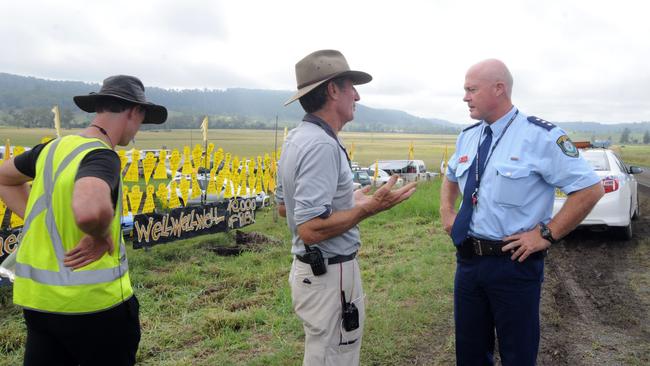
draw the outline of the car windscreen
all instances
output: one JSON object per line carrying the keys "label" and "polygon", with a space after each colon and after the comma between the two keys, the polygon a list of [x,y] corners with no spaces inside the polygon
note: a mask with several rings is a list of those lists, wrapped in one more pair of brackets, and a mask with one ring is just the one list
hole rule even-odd
{"label": "car windscreen", "polygon": [[605,151],[590,150],[588,151],[583,151],[582,154],[583,158],[590,164],[595,171],[607,171],[611,170]]}

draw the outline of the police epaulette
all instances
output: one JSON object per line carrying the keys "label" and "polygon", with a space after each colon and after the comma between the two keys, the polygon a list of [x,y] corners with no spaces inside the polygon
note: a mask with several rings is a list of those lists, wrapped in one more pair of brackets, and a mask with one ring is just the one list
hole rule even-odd
{"label": "police epaulette", "polygon": [[476,123],[462,130],[462,132],[464,132],[480,125],[483,122],[479,122],[477,123]]}
{"label": "police epaulette", "polygon": [[557,126],[552,123],[547,121],[540,118],[533,116],[531,116],[526,119],[530,122],[549,131],[556,127]]}

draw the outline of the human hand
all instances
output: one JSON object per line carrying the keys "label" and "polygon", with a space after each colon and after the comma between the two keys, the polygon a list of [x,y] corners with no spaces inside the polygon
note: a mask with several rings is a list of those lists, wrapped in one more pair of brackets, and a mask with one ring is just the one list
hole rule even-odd
{"label": "human hand", "polygon": [[113,241],[110,235],[99,238],[86,235],[78,242],[77,246],[65,254],[64,261],[64,265],[73,269],[78,269],[91,263],[101,258],[105,253],[112,254],[114,249]]}
{"label": "human hand", "polygon": [[536,252],[547,249],[551,244],[550,242],[542,237],[538,225],[535,228],[527,232],[522,233],[509,236],[503,239],[504,241],[509,243],[503,247],[501,251],[509,251],[513,252],[511,259],[516,261],[517,257],[519,262],[523,262],[527,257]]}
{"label": "human hand", "polygon": [[393,175],[386,184],[382,186],[372,195],[366,195],[369,191],[369,187],[362,189],[360,193],[355,193],[355,205],[360,206],[366,214],[366,216],[371,216],[388,209],[409,198],[416,191],[416,182],[412,182],[396,190],[392,190],[398,178],[398,175]]}
{"label": "human hand", "polygon": [[445,210],[441,209],[440,212],[441,222],[443,226],[444,231],[449,235],[451,235],[451,231],[456,218],[457,214],[453,209],[449,210]]}

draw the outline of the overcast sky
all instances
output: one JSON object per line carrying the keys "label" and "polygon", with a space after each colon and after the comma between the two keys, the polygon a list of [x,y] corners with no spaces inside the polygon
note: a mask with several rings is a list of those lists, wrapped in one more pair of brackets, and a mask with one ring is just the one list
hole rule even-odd
{"label": "overcast sky", "polygon": [[370,73],[375,80],[358,88],[362,104],[376,108],[400,109],[417,116],[439,118],[462,124],[470,123],[466,106],[462,101],[464,74],[469,66],[485,58],[499,58],[507,64],[514,77],[513,102],[526,113],[554,121],[634,122],[650,120],[650,5],[648,1],[554,0],[516,0],[510,1],[462,0],[382,1],[237,0],[225,1],[182,0],[40,1],[21,0],[0,2],[0,72],[56,79],[101,82],[106,76],[119,73],[139,76],[146,85],[167,88],[196,88],[221,89],[234,87],[289,90],[295,90],[294,64],[311,51],[328,48],[342,50],[352,68]]}

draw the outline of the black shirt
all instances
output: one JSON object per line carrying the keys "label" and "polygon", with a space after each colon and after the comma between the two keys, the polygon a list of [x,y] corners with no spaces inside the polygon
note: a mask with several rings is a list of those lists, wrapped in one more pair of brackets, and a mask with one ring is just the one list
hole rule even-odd
{"label": "black shirt", "polygon": [[[120,169],[121,165],[119,157],[115,151],[108,149],[97,149],[90,152],[82,159],[74,181],[84,177],[96,177],[105,181],[111,189],[111,196],[114,209],[119,195]],[[34,178],[36,174],[36,162],[43,148],[47,143],[35,145],[34,148],[19,155],[14,159],[14,163],[17,169],[24,175]]]}

